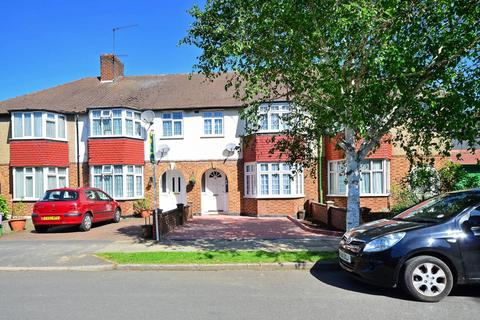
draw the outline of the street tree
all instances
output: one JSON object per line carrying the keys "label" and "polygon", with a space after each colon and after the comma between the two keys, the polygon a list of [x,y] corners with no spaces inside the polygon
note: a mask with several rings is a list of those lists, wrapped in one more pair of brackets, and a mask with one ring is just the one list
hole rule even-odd
{"label": "street tree", "polygon": [[479,40],[480,2],[475,0],[320,0],[207,0],[203,7],[194,6],[190,12],[194,19],[187,35],[181,42],[202,49],[193,70],[203,74],[209,79],[228,76],[227,87],[235,97],[244,101],[245,107],[242,115],[250,125],[249,133],[256,131],[259,119],[258,106],[263,102],[283,100],[291,102],[291,114],[281,119],[288,125],[282,134],[289,139],[276,139],[275,147],[287,154],[291,162],[299,163],[304,167],[314,168],[318,160],[317,143],[323,137],[335,137],[338,147],[344,151],[346,160],[346,180],[348,184],[347,229],[359,224],[359,215],[361,164],[367,156],[376,150],[383,139],[401,146],[412,161],[435,152],[444,155],[450,153],[452,139],[464,140],[473,151],[479,128]]}

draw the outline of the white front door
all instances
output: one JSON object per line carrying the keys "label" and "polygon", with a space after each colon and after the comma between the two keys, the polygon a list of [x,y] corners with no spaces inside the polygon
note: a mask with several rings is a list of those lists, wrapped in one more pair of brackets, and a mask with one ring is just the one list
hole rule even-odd
{"label": "white front door", "polygon": [[176,208],[178,203],[182,203],[186,205],[186,187],[185,182],[183,176],[179,171],[175,170],[169,170],[160,176],[160,184],[159,207],[165,211],[171,210]]}
{"label": "white front door", "polygon": [[213,169],[209,169],[205,174],[205,183],[204,190],[202,193],[202,213],[207,214],[211,213],[226,212],[228,207],[227,204],[228,197],[227,188],[227,179],[224,173],[221,171]]}

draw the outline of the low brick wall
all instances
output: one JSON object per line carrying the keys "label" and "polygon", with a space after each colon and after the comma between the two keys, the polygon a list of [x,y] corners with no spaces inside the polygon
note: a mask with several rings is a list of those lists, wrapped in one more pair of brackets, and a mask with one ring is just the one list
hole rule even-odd
{"label": "low brick wall", "polygon": [[152,230],[153,239],[156,239],[156,216],[158,216],[159,222],[159,232],[162,237],[169,233],[177,227],[185,224],[193,218],[192,208],[189,206],[185,206],[182,204],[178,204],[176,209],[170,210],[165,212],[161,212],[157,215],[153,215],[152,224],[151,226]]}
{"label": "low brick wall", "polygon": [[[338,207],[333,205],[332,202],[327,201],[327,204],[322,204],[311,201],[305,206],[307,219],[315,223],[323,225],[330,229],[344,231],[346,230],[346,221],[347,209],[343,207]],[[370,212],[369,208],[361,207],[360,224],[386,218],[391,218],[393,213],[385,212]]]}
{"label": "low brick wall", "polygon": [[308,216],[310,220],[316,223],[320,223],[326,225],[330,224],[329,223],[329,218],[328,214],[327,205],[314,202],[310,202],[310,208],[307,207],[306,210],[308,212]]}
{"label": "low brick wall", "polygon": [[330,222],[329,227],[333,229],[344,231],[346,230],[346,216],[347,212],[346,208],[336,207],[330,207],[329,210],[329,214]]}

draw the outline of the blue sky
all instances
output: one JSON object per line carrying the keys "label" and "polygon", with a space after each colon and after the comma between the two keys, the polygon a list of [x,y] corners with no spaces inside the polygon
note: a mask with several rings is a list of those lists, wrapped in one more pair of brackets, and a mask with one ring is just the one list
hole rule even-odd
{"label": "blue sky", "polygon": [[203,0],[97,0],[57,1],[51,0],[39,1],[6,0],[0,2],[0,101],[24,94],[54,86],[85,77],[98,76],[99,70],[99,54],[112,52],[112,27],[136,24],[139,26],[117,32],[116,53],[129,55],[121,58],[125,65],[125,75],[159,74],[166,73],[189,73],[200,51],[196,48],[187,46],[177,46],[179,40],[184,37],[192,19],[186,11],[196,3],[202,5]]}

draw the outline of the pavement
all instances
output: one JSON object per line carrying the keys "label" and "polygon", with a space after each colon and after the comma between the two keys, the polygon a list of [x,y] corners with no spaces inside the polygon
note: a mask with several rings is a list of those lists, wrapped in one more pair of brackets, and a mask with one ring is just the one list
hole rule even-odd
{"label": "pavement", "polygon": [[[159,243],[150,240],[146,241],[140,237],[141,229],[144,219],[138,218],[123,219],[119,224],[103,223],[96,225],[88,232],[80,232],[74,227],[57,227],[44,234],[28,231],[7,234],[0,238],[0,271],[39,270],[43,271],[74,270],[101,270],[126,269],[134,270],[143,269],[172,269],[171,266],[118,266],[93,255],[102,252],[186,251],[209,250],[253,250],[286,251],[297,250],[336,251],[339,239],[331,236],[325,236],[304,230],[287,218],[261,218],[222,216],[203,216],[196,217],[186,225],[176,229]],[[308,268],[314,265],[282,264],[248,265],[236,265],[235,268]],[[228,269],[228,265],[208,266],[190,265],[191,269]],[[182,265],[173,268],[183,271],[186,267]]]}
{"label": "pavement", "polygon": [[227,319],[231,320],[252,319],[306,320],[337,319],[373,320],[377,319],[408,320],[478,319],[480,308],[480,291],[478,287],[458,287],[440,303],[423,303],[412,301],[401,290],[379,288],[360,283],[338,270],[286,271],[260,271],[237,270],[233,271],[200,272],[190,271],[153,272],[147,271],[53,272],[0,272],[0,319],[48,320],[54,318],[77,320],[118,319],[160,319],[164,320],[175,319]]}

